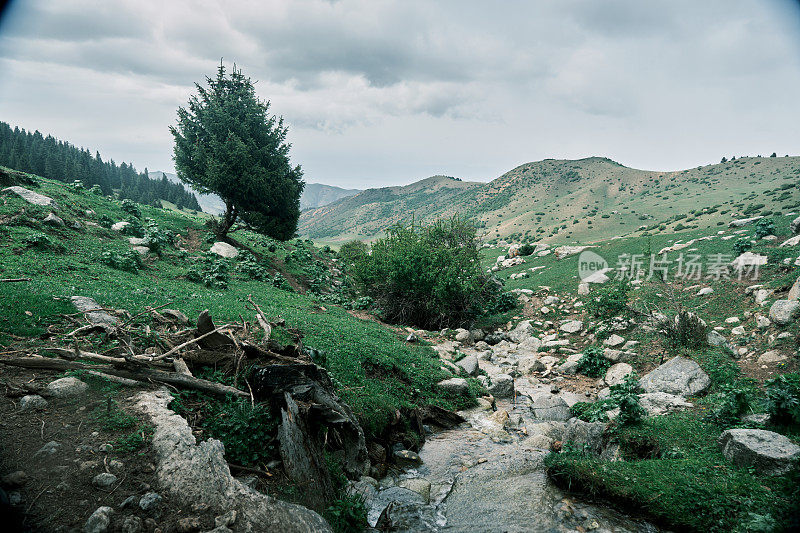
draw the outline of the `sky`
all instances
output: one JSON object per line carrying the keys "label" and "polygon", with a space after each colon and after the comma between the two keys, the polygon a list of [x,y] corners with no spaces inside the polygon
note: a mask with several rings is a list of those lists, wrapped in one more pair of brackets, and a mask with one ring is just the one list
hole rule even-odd
{"label": "sky", "polygon": [[361,188],[406,184],[437,173],[486,182],[523,163],[549,158],[608,157],[627,166],[650,170],[676,170],[717,162],[723,156],[800,154],[800,2],[796,0],[553,0],[542,1],[290,0],[219,1],[199,0],[12,0],[0,17],[0,121],[42,132],[143,169],[172,171],[173,139],[167,128],[176,121],[176,112],[223,60],[257,81],[256,91],[288,125],[292,162],[302,166],[306,181]]}

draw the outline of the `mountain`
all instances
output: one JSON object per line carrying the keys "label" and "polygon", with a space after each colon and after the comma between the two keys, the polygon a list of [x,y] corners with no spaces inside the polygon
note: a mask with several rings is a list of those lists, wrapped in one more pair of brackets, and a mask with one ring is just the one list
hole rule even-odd
{"label": "mountain", "polygon": [[[307,183],[300,199],[300,206],[301,210],[327,205],[339,199],[357,194],[361,190],[355,189],[345,189],[329,185],[313,183]],[[204,212],[216,215],[223,213],[225,208],[224,202],[215,194],[201,194],[194,192]],[[157,171],[148,173],[152,179],[161,179],[162,175],[166,176],[168,180],[174,183],[182,183],[176,174]],[[187,190],[192,190],[187,185]]]}
{"label": "mountain", "polygon": [[522,164],[488,183],[465,182],[441,176],[431,177],[407,186],[370,189],[353,196],[301,214],[299,233],[305,237],[335,243],[355,238],[369,240],[377,237],[392,224],[414,220],[426,222],[458,213],[473,219],[485,240],[589,242],[635,232],[673,230],[726,225],[731,217],[765,215],[800,208],[800,193],[796,185],[800,177],[800,157],[759,157],[742,158],[685,170],[665,172],[632,169],[604,157],[594,157],[577,160],[546,160]]}
{"label": "mountain", "polygon": [[349,197],[361,192],[359,189],[344,189],[339,187],[316,183],[306,183],[304,190],[300,199],[300,208],[303,210],[324,206],[342,198]]}

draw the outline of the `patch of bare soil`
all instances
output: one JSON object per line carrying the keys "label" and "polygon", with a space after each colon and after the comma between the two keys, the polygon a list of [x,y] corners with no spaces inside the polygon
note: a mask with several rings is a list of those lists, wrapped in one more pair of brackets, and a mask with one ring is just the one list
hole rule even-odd
{"label": "patch of bare soil", "polygon": [[[113,508],[108,532],[135,531],[156,532],[207,530],[214,528],[214,516],[200,508],[183,509],[175,505],[167,494],[161,494],[157,486],[147,436],[149,427],[140,419],[131,420],[125,406],[126,400],[140,389],[118,389],[93,383],[84,394],[65,398],[48,397],[44,410],[20,410],[20,397],[24,391],[41,387],[61,376],[53,372],[4,367],[0,371],[0,434],[0,478],[4,478],[3,489],[11,505],[0,505],[4,531],[63,532],[82,531],[87,520],[99,507],[106,506]],[[160,498],[148,496],[158,502],[144,510],[139,503],[147,493],[157,493]],[[94,479],[100,474],[113,482],[100,487]],[[145,437],[137,448],[134,433]]]}

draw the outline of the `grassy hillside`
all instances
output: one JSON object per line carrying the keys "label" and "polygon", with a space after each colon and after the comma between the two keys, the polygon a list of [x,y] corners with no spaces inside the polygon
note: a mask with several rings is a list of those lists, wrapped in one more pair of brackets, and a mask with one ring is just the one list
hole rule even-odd
{"label": "grassy hillside", "polygon": [[679,231],[685,228],[708,228],[726,224],[734,216],[752,216],[796,209],[800,204],[800,192],[796,186],[800,176],[800,157],[745,157],[724,163],[673,172],[655,172],[628,168],[606,158],[593,157],[579,160],[547,160],[524,164],[488,183],[457,182],[440,178],[429,178],[408,186],[368,190],[354,197],[304,214],[301,218],[300,234],[330,242],[341,242],[352,238],[373,239],[391,224],[410,221],[412,217],[427,221],[458,212],[473,217],[489,242],[503,239],[523,242],[538,241],[563,243],[596,241],[655,229]]}
{"label": "grassy hillside", "polygon": [[[394,418],[395,409],[432,403],[451,408],[470,402],[467,398],[446,396],[434,386],[436,382],[449,376],[436,362],[435,353],[427,346],[404,343],[405,334],[372,321],[356,318],[342,308],[330,305],[305,288],[327,283],[324,268],[330,261],[330,255],[301,240],[283,244],[252,233],[237,233],[235,237],[249,246],[262,258],[258,264],[270,272],[267,281],[254,280],[242,258],[227,261],[231,276],[229,287],[223,291],[187,280],[190,267],[202,264],[211,242],[199,216],[141,205],[142,221],[149,218],[159,226],[180,236],[181,249],[167,247],[161,257],[151,254],[144,258],[144,267],[136,273],[115,269],[101,261],[105,251],[124,255],[132,249],[127,237],[97,224],[103,219],[115,222],[130,219],[118,201],[37,177],[40,185],[35,191],[53,198],[60,207],[54,211],[67,225],[54,227],[41,222],[52,209],[33,205],[14,195],[0,196],[0,278],[32,277],[29,283],[0,283],[0,344],[8,349],[30,349],[47,344],[66,345],[68,338],[39,339],[51,324],[65,324],[65,314],[74,313],[68,299],[74,295],[92,296],[102,306],[138,312],[149,306],[168,304],[193,318],[207,308],[218,323],[239,322],[243,316],[252,321],[252,312],[246,308],[248,294],[253,296],[268,316],[285,318],[287,326],[302,331],[304,344],[324,352],[329,370],[338,383],[340,395],[350,404],[369,434],[377,434]],[[306,295],[301,294],[273,276],[277,272]]]}

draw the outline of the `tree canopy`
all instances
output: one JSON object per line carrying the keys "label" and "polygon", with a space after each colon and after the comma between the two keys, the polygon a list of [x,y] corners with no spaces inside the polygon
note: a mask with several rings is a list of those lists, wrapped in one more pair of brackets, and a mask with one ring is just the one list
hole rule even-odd
{"label": "tree canopy", "polygon": [[282,118],[269,114],[270,102],[258,99],[253,82],[234,66],[228,74],[224,65],[220,64],[215,78],[206,77],[207,87],[196,84],[197,94],[190,97],[187,107],[178,108],[178,125],[170,128],[175,139],[174,160],[178,176],[198,192],[218,194],[225,203],[227,209],[215,228],[221,238],[243,225],[280,240],[288,240],[294,236],[300,214],[299,201],[304,185],[300,166],[292,166],[289,159],[290,144],[286,142],[287,129]]}

